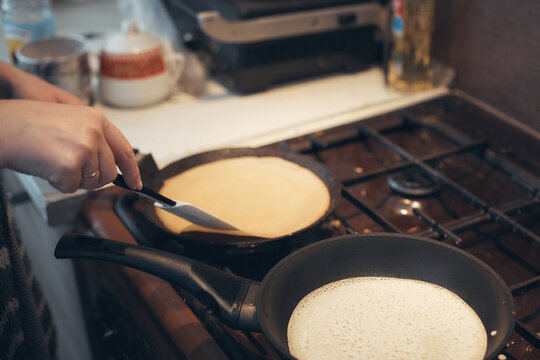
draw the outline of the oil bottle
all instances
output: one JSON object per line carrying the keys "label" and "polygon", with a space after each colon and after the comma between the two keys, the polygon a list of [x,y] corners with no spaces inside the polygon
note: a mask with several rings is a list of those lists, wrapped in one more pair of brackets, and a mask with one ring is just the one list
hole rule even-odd
{"label": "oil bottle", "polygon": [[434,23],[434,6],[435,0],[392,0],[392,14],[390,52],[390,57],[388,61],[387,78],[388,85],[395,90],[407,92],[426,90],[433,87],[433,70],[431,64],[430,50]]}

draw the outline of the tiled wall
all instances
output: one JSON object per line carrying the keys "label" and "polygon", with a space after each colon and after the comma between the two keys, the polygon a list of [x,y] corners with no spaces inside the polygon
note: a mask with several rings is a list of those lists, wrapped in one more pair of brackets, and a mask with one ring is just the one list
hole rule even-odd
{"label": "tiled wall", "polygon": [[436,17],[433,51],[433,56],[454,68],[457,72],[456,87],[493,106],[499,110],[540,132],[540,0],[437,0]]}

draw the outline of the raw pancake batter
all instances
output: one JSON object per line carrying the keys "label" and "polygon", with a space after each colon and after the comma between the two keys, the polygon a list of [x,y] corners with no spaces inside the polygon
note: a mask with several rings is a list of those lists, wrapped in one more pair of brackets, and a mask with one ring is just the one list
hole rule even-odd
{"label": "raw pancake batter", "polygon": [[454,293],[438,285],[416,280],[379,277],[357,277],[334,282],[324,286],[307,295],[297,306],[290,319],[287,332],[289,348],[294,357],[301,360],[334,359],[456,359],[483,360],[487,346],[487,335],[482,322],[473,309]]}

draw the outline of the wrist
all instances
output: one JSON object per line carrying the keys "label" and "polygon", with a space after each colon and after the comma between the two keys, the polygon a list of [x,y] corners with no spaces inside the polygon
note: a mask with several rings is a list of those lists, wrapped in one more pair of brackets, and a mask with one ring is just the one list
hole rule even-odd
{"label": "wrist", "polygon": [[18,68],[5,62],[0,61],[0,99],[11,99],[16,97],[15,90],[18,84],[23,84],[28,81],[27,76],[28,78],[29,74]]}

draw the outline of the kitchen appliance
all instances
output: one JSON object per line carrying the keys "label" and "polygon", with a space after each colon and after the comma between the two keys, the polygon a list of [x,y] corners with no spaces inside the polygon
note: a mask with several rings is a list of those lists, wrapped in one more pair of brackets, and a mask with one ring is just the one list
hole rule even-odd
{"label": "kitchen appliance", "polygon": [[381,233],[375,234],[351,235],[322,240],[294,252],[273,267],[260,283],[225,272],[184,257],[153,249],[95,237],[67,233],[59,241],[55,251],[56,258],[83,258],[109,261],[149,272],[184,287],[197,296],[208,301],[209,306],[215,305],[217,314],[229,327],[263,332],[283,356],[294,358],[289,351],[287,331],[290,317],[300,301],[311,292],[333,282],[350,278],[378,276],[420,280],[439,285],[452,291],[467,303],[477,313],[489,335],[487,341],[486,358],[491,359],[501,350],[513,330],[515,310],[512,297],[502,279],[483,263],[467,253],[449,245],[423,238],[406,235]]}
{"label": "kitchen appliance", "polygon": [[232,90],[243,94],[261,90],[278,83],[339,71],[353,72],[364,69],[380,61],[382,56],[383,33],[387,23],[389,14],[388,1],[371,0],[332,0],[303,1],[213,0],[202,1],[190,0],[166,0],[164,4],[187,47],[202,54],[215,78]]}
{"label": "kitchen appliance", "polygon": [[[524,360],[537,359],[540,355],[540,163],[540,136],[507,119],[476,100],[458,91],[449,95],[388,114],[267,145],[263,148],[291,151],[319,161],[331,170],[340,183],[342,195],[333,213],[309,234],[263,254],[222,252],[222,257],[206,256],[204,251],[189,254],[208,264],[253,280],[261,280],[279,260],[292,252],[322,239],[346,234],[393,232],[428,237],[459,248],[481,260],[494,269],[509,287],[514,298],[516,323],[513,333],[501,352],[502,358]],[[219,358],[280,359],[279,355],[263,334],[231,329],[216,316],[214,308],[204,305],[185,289],[132,269],[85,260],[76,262],[94,347],[101,355],[113,352],[136,356],[140,352],[154,359],[166,353],[172,358]],[[96,236],[133,243],[150,239],[152,247],[181,254],[185,249],[182,243],[151,235],[152,228],[146,226],[149,221],[131,224],[123,221],[119,208],[129,209],[137,201],[116,190],[90,199],[84,206],[78,231],[85,231]],[[153,176],[150,166],[142,169],[143,176]]]}

